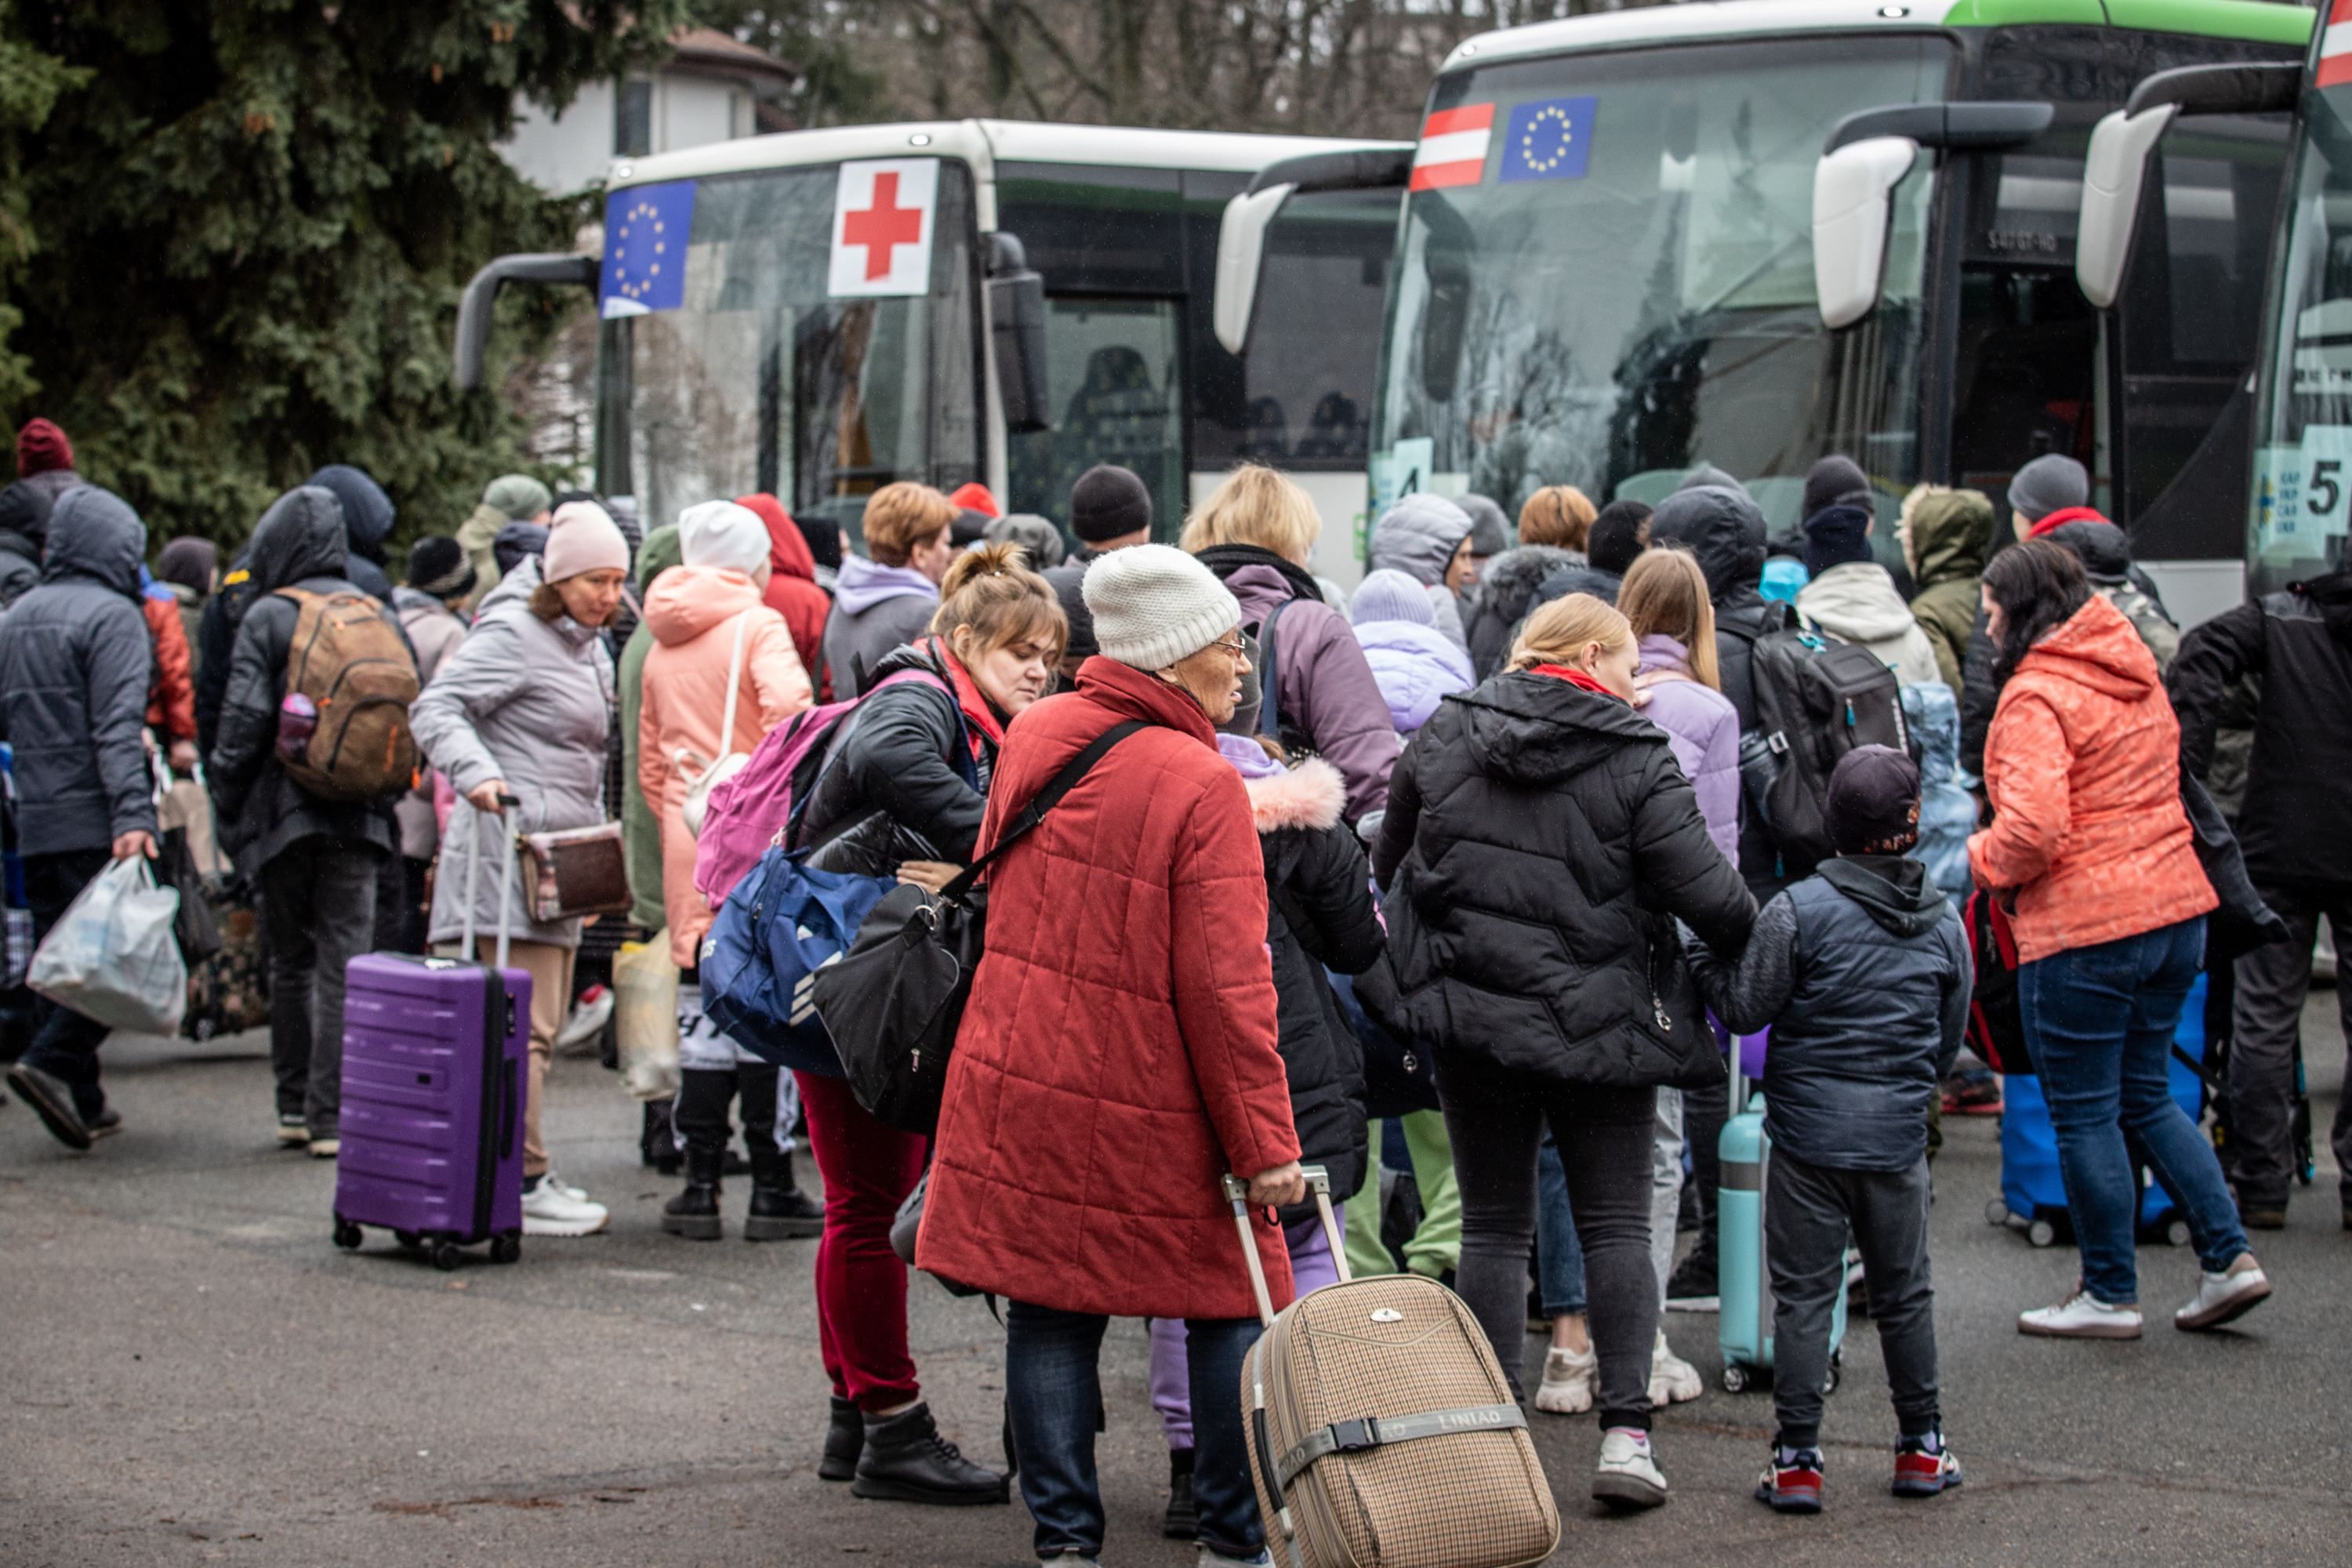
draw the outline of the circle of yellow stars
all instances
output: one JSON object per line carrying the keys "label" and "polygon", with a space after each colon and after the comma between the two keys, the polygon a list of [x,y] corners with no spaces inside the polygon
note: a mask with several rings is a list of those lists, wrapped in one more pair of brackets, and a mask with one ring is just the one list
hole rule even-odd
{"label": "circle of yellow stars", "polygon": [[[659,257],[666,253],[666,229],[654,203],[641,200],[626,212],[619,226],[614,246],[614,277],[622,294],[633,300],[640,299],[649,291],[660,269]],[[642,279],[632,279],[628,274],[625,259],[633,225],[650,219],[655,237],[653,250],[656,258],[648,264],[646,274]]]}
{"label": "circle of yellow stars", "polygon": [[[1566,111],[1556,106],[1547,106],[1531,118],[1523,134],[1522,142],[1523,160],[1530,170],[1539,173],[1547,173],[1557,167],[1564,161],[1573,138],[1573,124]],[[1558,121],[1560,134],[1559,145],[1550,157],[1539,160],[1534,153],[1536,133],[1549,120]]]}

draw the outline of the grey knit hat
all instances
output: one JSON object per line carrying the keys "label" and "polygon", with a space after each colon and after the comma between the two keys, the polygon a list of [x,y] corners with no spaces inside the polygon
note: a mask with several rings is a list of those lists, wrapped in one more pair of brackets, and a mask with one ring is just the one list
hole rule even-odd
{"label": "grey knit hat", "polygon": [[1093,617],[1097,642],[1103,656],[1146,671],[1162,669],[1202,649],[1241,623],[1239,601],[1212,572],[1191,555],[1171,546],[1146,544],[1108,552],[1087,567],[1081,587],[1084,602]]}
{"label": "grey knit hat", "polygon": [[2088,475],[2080,461],[2054,452],[2039,457],[2021,467],[2009,481],[2008,495],[2010,506],[2031,524],[2056,511],[2087,505],[2089,494]]}

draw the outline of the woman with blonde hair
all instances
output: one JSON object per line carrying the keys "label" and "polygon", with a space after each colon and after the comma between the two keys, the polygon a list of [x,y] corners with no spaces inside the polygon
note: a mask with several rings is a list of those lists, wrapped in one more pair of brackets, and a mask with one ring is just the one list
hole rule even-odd
{"label": "woman with blonde hair", "polygon": [[1243,627],[1264,647],[1272,645],[1276,699],[1261,714],[1265,731],[1332,762],[1347,784],[1346,817],[1351,825],[1382,808],[1399,743],[1386,702],[1346,616],[1327,602],[1307,564],[1322,523],[1310,498],[1294,482],[1263,465],[1245,465],[1233,472],[1188,519],[1179,542],[1229,588],[1242,606]]}
{"label": "woman with blonde hair", "polygon": [[1398,762],[1373,862],[1385,899],[1401,1000],[1391,1025],[1432,1039],[1439,1095],[1452,1132],[1465,1220],[1458,1284],[1517,1389],[1524,1342],[1526,1267],[1537,1205],[1537,1152],[1547,1123],[1559,1149],[1584,1254],[1603,1438],[1592,1494],[1607,1501],[1642,1508],[1664,1502],[1667,1489],[1649,1449],[1650,1379],[1660,1300],[1651,1252],[1652,1142],[1656,1089],[1710,1081],[1720,1059],[1682,958],[1675,920],[1734,950],[1743,945],[1756,911],[1743,882],[1709,838],[1704,816],[1663,731],[1633,708],[1640,651],[1627,617],[1590,595],[1573,595],[1539,608],[1524,626],[1506,671],[1442,705]]}

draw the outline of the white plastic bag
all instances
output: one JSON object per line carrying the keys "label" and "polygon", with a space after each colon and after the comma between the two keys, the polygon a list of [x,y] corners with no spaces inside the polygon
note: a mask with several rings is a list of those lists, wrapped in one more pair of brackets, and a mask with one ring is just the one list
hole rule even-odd
{"label": "white plastic bag", "polygon": [[618,1055],[627,1093],[640,1100],[668,1100],[676,1094],[680,1081],[680,1037],[677,1016],[679,972],[670,956],[666,936],[657,932],[650,943],[624,943],[613,962]]}
{"label": "white plastic bag", "polygon": [[158,887],[147,859],[137,856],[113,861],[84,888],[35,952],[26,982],[37,994],[114,1029],[176,1036],[186,1002],[188,975],[173,932],[180,899],[176,889]]}

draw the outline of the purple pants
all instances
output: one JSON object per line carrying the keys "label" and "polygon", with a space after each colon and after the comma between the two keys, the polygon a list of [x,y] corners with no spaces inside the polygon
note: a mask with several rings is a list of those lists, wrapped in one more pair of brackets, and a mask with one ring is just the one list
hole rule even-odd
{"label": "purple pants", "polygon": [[[1151,1401],[1161,1420],[1165,1436],[1171,1449],[1190,1450],[1194,1446],[1190,1406],[1186,1324],[1183,1320],[1155,1319],[1150,1321],[1150,1378]],[[1339,1281],[1339,1271],[1318,1218],[1309,1218],[1284,1228],[1297,1296]]]}

